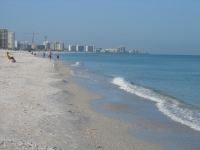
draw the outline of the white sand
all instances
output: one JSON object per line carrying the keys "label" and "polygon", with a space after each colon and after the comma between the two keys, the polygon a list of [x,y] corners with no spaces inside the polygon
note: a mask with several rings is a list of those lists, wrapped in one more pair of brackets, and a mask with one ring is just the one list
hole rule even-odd
{"label": "white sand", "polygon": [[91,110],[90,100],[100,98],[99,96],[85,89],[81,86],[70,80],[70,69],[65,66],[61,61],[50,61],[47,59],[35,57],[28,52],[23,52],[11,51],[10,55],[15,57],[17,63],[11,63],[5,56],[6,51],[0,50],[0,149],[10,150],[33,149],[45,150],[58,149],[70,150],[74,149],[83,150],[90,150],[99,149],[110,150],[114,149],[121,150],[123,149],[128,150],[138,149],[142,150],[151,149],[157,150],[162,149],[161,147],[139,140],[131,136],[128,131],[128,124],[122,122],[97,113]]}

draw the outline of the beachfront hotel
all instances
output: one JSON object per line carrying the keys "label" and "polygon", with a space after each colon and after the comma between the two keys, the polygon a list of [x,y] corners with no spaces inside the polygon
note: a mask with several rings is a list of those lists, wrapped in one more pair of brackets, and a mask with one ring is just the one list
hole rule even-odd
{"label": "beachfront hotel", "polygon": [[79,52],[83,52],[84,50],[84,46],[78,45],[76,45],[76,51]]}
{"label": "beachfront hotel", "polygon": [[8,46],[8,30],[6,29],[0,29],[0,48],[7,48]]}
{"label": "beachfront hotel", "polygon": [[50,42],[50,50],[64,50],[64,43],[62,42]]}
{"label": "beachfront hotel", "polygon": [[8,48],[11,49],[15,49],[15,32],[11,31],[8,31]]}
{"label": "beachfront hotel", "polygon": [[125,47],[120,45],[120,46],[117,47],[117,53],[125,53]]}
{"label": "beachfront hotel", "polygon": [[78,45],[74,46],[76,45],[69,45],[68,47],[68,51],[71,52],[83,52],[84,50],[84,46]]}
{"label": "beachfront hotel", "polygon": [[[25,50],[28,49],[28,42],[27,41],[23,42],[20,41],[19,44],[19,49]],[[17,44],[17,41],[16,42]],[[30,46],[30,48],[31,48],[31,47]]]}
{"label": "beachfront hotel", "polygon": [[68,49],[70,52],[75,52],[76,50],[76,46],[74,45],[70,45],[69,44]]}
{"label": "beachfront hotel", "polygon": [[6,29],[0,29],[0,48],[4,48],[15,49],[15,32],[11,31],[9,31]]}
{"label": "beachfront hotel", "polygon": [[87,44],[86,49],[85,51],[88,52],[94,52],[95,51],[95,47],[93,46],[88,46]]}
{"label": "beachfront hotel", "polygon": [[50,49],[50,43],[47,41],[46,40],[43,44],[45,48],[43,49],[48,50]]}

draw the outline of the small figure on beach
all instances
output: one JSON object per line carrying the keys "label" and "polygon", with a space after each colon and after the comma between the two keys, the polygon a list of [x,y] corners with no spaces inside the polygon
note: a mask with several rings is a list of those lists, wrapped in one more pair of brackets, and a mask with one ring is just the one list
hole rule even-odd
{"label": "small figure on beach", "polygon": [[34,52],[34,56],[36,56],[36,52]]}
{"label": "small figure on beach", "polygon": [[51,60],[52,54],[51,50],[49,53],[49,57],[48,55],[50,62]]}
{"label": "small figure on beach", "polygon": [[9,52],[7,52],[6,55],[7,58],[13,62],[16,62],[16,60],[14,59],[15,58],[9,55]]}
{"label": "small figure on beach", "polygon": [[56,58],[57,56],[57,60],[59,60],[59,53],[57,53]]}

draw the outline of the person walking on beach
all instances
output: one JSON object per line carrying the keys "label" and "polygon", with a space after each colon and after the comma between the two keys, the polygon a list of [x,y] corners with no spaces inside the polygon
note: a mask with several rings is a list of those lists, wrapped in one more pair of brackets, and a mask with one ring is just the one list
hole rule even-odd
{"label": "person walking on beach", "polygon": [[59,60],[59,53],[57,53],[56,58],[57,56],[57,60]]}
{"label": "person walking on beach", "polygon": [[50,62],[51,60],[52,54],[51,50],[49,53],[49,57],[48,55]]}

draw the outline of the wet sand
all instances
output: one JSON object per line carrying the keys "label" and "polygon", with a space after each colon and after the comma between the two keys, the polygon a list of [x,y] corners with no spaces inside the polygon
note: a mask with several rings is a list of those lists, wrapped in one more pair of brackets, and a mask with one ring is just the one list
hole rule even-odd
{"label": "wet sand", "polygon": [[151,149],[158,150],[162,149],[162,147],[140,140],[131,136],[128,130],[130,124],[111,118],[107,117],[99,113],[92,111],[90,101],[101,98],[100,96],[86,89],[82,86],[71,80],[71,70],[63,62],[59,61],[45,59],[37,56],[40,55],[37,53],[36,57],[32,55],[28,52],[16,51],[11,51],[10,55],[15,57],[17,62],[15,63],[10,62],[5,56],[6,51],[1,50],[0,53],[0,109],[0,149],[38,149],[44,150],[56,149],[70,150],[74,149],[81,150],[92,150],[96,149],[111,150],[120,150],[124,149],[129,150],[146,150]]}

